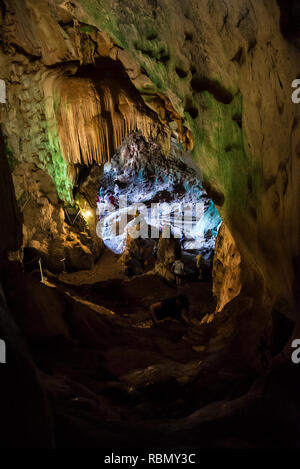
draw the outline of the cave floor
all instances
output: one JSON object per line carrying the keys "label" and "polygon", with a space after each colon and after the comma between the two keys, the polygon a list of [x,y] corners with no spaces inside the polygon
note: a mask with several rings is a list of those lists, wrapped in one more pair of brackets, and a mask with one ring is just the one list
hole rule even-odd
{"label": "cave floor", "polygon": [[[118,261],[119,256],[107,251],[92,271],[82,271],[49,278],[46,285],[68,298],[68,307],[63,316],[69,327],[70,336],[66,338],[54,338],[48,341],[31,345],[40,369],[59,422],[64,428],[64,432],[58,429],[64,448],[66,431],[65,426],[69,427],[71,441],[75,437],[72,429],[79,425],[90,426],[93,434],[92,441],[80,441],[83,447],[91,445],[103,446],[103,431],[106,435],[108,427],[122,425],[131,427],[142,426],[144,435],[149,425],[152,441],[154,421],[168,418],[173,419],[190,414],[198,405],[194,388],[205,347],[204,343],[205,327],[200,326],[200,319],[208,312],[212,312],[215,306],[210,283],[190,282],[179,287],[169,284],[152,274],[145,274],[129,279],[125,277],[122,266]],[[168,320],[154,325],[150,316],[149,305],[161,299],[175,295],[182,290],[190,298],[193,327],[189,327],[177,321]],[[121,435],[113,435],[119,445],[128,440],[123,431]],[[110,430],[104,441],[109,442]],[[99,430],[105,424],[107,430]],[[202,396],[205,402],[208,396]]]}
{"label": "cave floor", "polygon": [[62,282],[75,285],[93,284],[93,283],[105,281],[113,279],[122,279],[125,277],[124,270],[124,265],[116,261],[120,258],[120,256],[107,249],[103,254],[99,260],[95,265],[93,269],[89,270],[84,270],[76,272],[68,273],[60,273],[59,278]]}
{"label": "cave floor", "polygon": [[[200,324],[201,318],[207,313],[213,312],[215,305],[209,282],[187,282],[178,288],[150,273],[127,279],[122,273],[117,256],[108,253],[103,263],[96,266],[93,271],[48,277],[47,284],[41,284],[33,274],[31,280],[37,282],[36,302],[40,295],[51,303],[54,294],[63,306],[62,318],[66,327],[60,335],[30,341],[30,348],[39,369],[41,378],[54,416],[55,436],[59,448],[75,448],[170,447],[193,446],[201,448],[228,447],[257,447],[256,418],[252,408],[257,406],[260,384],[253,386],[255,379],[248,371],[236,366],[223,352],[224,345],[214,345],[216,332],[214,323]],[[156,324],[150,319],[149,304],[175,294],[181,290],[190,297],[192,326],[169,320]],[[113,260],[114,265],[104,274],[102,269]],[[247,426],[242,425],[246,414],[248,421]],[[262,426],[261,433],[267,433]]]}

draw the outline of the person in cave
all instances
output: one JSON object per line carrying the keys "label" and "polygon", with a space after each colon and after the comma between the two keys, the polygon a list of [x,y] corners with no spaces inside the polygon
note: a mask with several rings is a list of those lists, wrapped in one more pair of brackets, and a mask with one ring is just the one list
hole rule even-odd
{"label": "person in cave", "polygon": [[183,232],[180,238],[180,245],[182,250],[184,250],[184,246],[185,236],[184,232]]}
{"label": "person in cave", "polygon": [[167,298],[159,302],[155,303],[150,306],[150,310],[152,317],[154,323],[165,320],[166,318],[170,318],[182,321],[188,325],[192,325],[190,318],[189,309],[189,300],[187,296],[183,294],[181,294],[174,297]]}
{"label": "person in cave", "polygon": [[196,266],[198,270],[198,278],[199,280],[203,280],[204,276],[204,270],[205,272],[204,265],[203,254],[199,253],[198,254],[196,257]]}
{"label": "person in cave", "polygon": [[156,264],[158,257],[158,248],[156,244],[155,244],[152,251],[153,261],[154,265]]}
{"label": "person in cave", "polygon": [[177,286],[180,286],[182,282],[182,278],[184,273],[184,267],[185,267],[183,262],[182,259],[176,259],[173,264],[172,266],[172,270],[174,274],[175,277],[175,281]]}
{"label": "person in cave", "polygon": [[116,200],[113,194],[111,194],[108,196],[109,202],[113,207],[117,208],[117,205]]}
{"label": "person in cave", "polygon": [[119,187],[117,183],[115,183],[114,190],[114,194],[115,198],[119,198],[119,195],[120,191]]}

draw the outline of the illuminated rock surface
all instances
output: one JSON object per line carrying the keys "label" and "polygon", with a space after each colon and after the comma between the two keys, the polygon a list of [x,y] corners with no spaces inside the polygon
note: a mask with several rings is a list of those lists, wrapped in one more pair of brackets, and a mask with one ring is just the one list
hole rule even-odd
{"label": "illuminated rock surface", "polygon": [[[148,141],[140,134],[131,134],[118,149],[111,161],[104,166],[104,173],[99,183],[98,207],[99,221],[97,231],[107,247],[117,253],[122,253],[125,248],[127,235],[133,238],[139,236],[145,239],[151,238],[157,242],[160,236],[174,236],[179,239],[184,250],[204,253],[208,257],[212,257],[216,237],[221,220],[216,207],[204,191],[201,181],[201,174],[197,174],[190,166],[192,160],[189,153],[185,153],[179,144],[171,141],[171,153],[169,157],[165,158],[159,145],[152,141]],[[107,202],[108,195],[113,195],[116,206]],[[168,232],[162,234],[164,227]]]}
{"label": "illuminated rock surface", "polygon": [[[12,354],[10,368],[1,366],[1,413],[4,423],[1,438],[4,447],[91,448],[122,446],[193,446],[204,448],[237,447],[299,447],[299,374],[290,359],[290,340],[299,334],[299,176],[300,108],[291,101],[291,83],[299,74],[300,52],[296,2],[249,0],[122,0],[23,0],[0,1],[0,78],[6,81],[7,104],[0,104],[1,226],[1,281],[8,306],[1,297],[0,331]],[[114,256],[108,259],[114,267],[101,272],[102,244],[96,234],[96,196],[103,163],[110,160],[126,135],[137,130],[160,144],[165,159],[169,156],[172,138],[182,143],[200,169],[208,196],[213,200],[224,223],[220,233],[214,267],[214,301],[210,282],[188,282],[182,287],[191,300],[192,328],[172,320],[153,326],[149,313],[150,304],[174,295],[177,290],[150,272],[128,279]],[[48,281],[41,285],[38,261],[41,257]],[[162,253],[174,255],[174,249],[166,245]]]}

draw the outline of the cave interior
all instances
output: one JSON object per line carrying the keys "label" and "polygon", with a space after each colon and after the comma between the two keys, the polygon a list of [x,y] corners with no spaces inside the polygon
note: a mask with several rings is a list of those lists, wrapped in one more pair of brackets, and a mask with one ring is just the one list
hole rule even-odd
{"label": "cave interior", "polygon": [[[226,448],[267,449],[300,447],[300,383],[297,360],[291,359],[299,328],[300,226],[300,107],[291,100],[291,82],[300,76],[300,13],[297,1],[255,0],[87,0],[0,0],[0,78],[5,84],[5,99],[0,100],[0,190],[2,205],[0,215],[0,413],[3,423],[0,430],[0,447],[53,449],[94,448]],[[189,308],[185,309],[182,298],[187,298]]]}

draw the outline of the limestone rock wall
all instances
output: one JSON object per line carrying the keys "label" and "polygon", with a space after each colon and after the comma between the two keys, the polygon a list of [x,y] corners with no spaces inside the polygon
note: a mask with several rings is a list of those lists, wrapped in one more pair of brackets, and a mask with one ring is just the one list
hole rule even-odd
{"label": "limestone rock wall", "polygon": [[241,257],[234,240],[227,226],[223,223],[220,228],[218,234],[215,247],[215,253],[213,263],[213,294],[218,300],[216,308],[216,313],[220,312],[224,307],[228,303],[240,293],[242,285]]}
{"label": "limestone rock wall", "polygon": [[[0,340],[5,341],[6,357],[7,364],[0,364],[0,377],[1,381],[0,396],[0,410],[3,424],[0,430],[1,447],[7,449],[16,447],[23,448],[53,448],[54,444],[52,422],[47,402],[39,380],[38,374],[22,334],[16,325],[6,302],[5,290],[3,286],[9,275],[10,271],[5,260],[8,253],[16,251],[21,247],[22,239],[22,220],[17,205],[14,192],[12,179],[9,169],[2,133],[0,128],[0,196],[2,203],[0,215]],[[22,316],[23,297],[19,296],[18,314]]]}
{"label": "limestone rock wall", "polygon": [[7,251],[16,251],[21,247],[22,239],[22,231],[21,227],[22,221],[20,212],[19,212],[15,196],[13,183],[6,154],[3,136],[0,127],[0,194],[3,202],[1,211],[0,250],[0,259],[6,255],[7,255]]}
{"label": "limestone rock wall", "polygon": [[194,159],[203,171],[206,184],[217,205],[223,220],[234,237],[247,274],[245,278],[248,290],[270,305],[279,300],[292,315],[296,312],[295,295],[299,265],[299,173],[300,107],[291,102],[291,83],[299,74],[300,54],[295,42],[289,42],[280,31],[280,10],[276,0],[152,0],[76,0],[69,2],[62,0],[25,0],[4,0],[1,12],[1,27],[0,74],[7,81],[8,105],[1,107],[0,116],[12,162],[29,161],[52,176],[61,198],[71,198],[72,180],[68,176],[68,165],[64,157],[54,115],[57,104],[54,99],[52,116],[48,112],[48,101],[52,99],[50,82],[65,74],[72,76],[78,72],[78,67],[94,63],[100,55],[122,62],[128,77],[144,103],[166,124],[174,121],[178,132],[189,148],[194,144]]}

